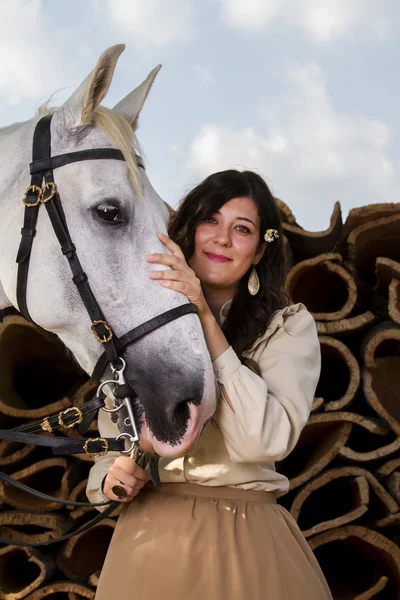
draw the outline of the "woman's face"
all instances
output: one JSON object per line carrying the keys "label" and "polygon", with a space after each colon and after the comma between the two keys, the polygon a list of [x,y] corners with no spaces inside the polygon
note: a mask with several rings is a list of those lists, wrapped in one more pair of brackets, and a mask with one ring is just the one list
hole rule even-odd
{"label": "woman's face", "polygon": [[236,290],[239,282],[251,265],[256,265],[262,257],[267,243],[260,244],[260,219],[256,205],[250,197],[238,197],[227,202],[211,217],[206,219],[198,225],[195,235],[195,249],[194,254],[190,261],[190,265],[204,286],[231,289],[233,294]]}

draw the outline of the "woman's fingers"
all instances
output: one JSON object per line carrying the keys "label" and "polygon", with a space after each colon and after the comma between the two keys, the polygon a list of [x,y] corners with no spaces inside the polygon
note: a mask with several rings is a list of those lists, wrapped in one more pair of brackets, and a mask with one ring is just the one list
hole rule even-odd
{"label": "woman's fingers", "polygon": [[[128,502],[134,498],[141,490],[129,486],[125,484],[124,485],[118,480],[108,474],[105,480],[103,488],[103,493],[105,497],[109,500],[123,502]],[[126,495],[122,495],[122,491],[123,489]]]}
{"label": "woman's fingers", "polygon": [[189,268],[180,247],[167,236],[161,233],[158,233],[158,236],[161,242],[165,245],[168,250],[170,250],[171,254],[156,253],[146,256],[147,262],[162,264],[166,266],[169,266],[175,269],[178,268],[182,269]]}
{"label": "woman's fingers", "polygon": [[177,244],[167,236],[160,232],[159,231],[158,236],[158,237],[163,244],[175,255],[180,256],[178,257],[183,257],[183,254],[181,249],[178,244]]}
{"label": "woman's fingers", "polygon": [[171,267],[172,269],[183,268],[188,265],[179,257],[172,255],[159,253],[149,254],[151,255],[146,256],[146,261],[152,263],[160,264]]}
{"label": "woman's fingers", "polygon": [[126,456],[119,456],[114,462],[110,469],[111,472],[115,468],[119,468],[130,475],[142,480],[146,482],[149,478],[147,472],[137,465],[135,461],[130,458]]}
{"label": "woman's fingers", "polygon": [[105,479],[103,489],[103,493],[106,498],[110,500],[122,502],[128,502],[136,496],[144,486],[148,479],[147,473],[132,460],[124,456],[119,456],[110,468]]}
{"label": "woman's fingers", "polygon": [[192,280],[195,281],[195,276],[186,272],[174,270],[166,270],[162,271],[152,271],[147,274],[150,279],[161,280],[168,280],[179,281],[184,282],[190,284]]}
{"label": "woman's fingers", "polygon": [[125,471],[117,467],[113,468],[115,469],[109,471],[112,477],[114,478],[122,484],[134,488],[141,489],[145,485],[146,481],[131,475]]}

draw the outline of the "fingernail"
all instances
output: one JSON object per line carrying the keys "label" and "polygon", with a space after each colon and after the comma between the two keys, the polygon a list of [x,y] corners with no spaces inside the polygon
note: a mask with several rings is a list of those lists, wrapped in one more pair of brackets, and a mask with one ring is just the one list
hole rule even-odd
{"label": "fingernail", "polygon": [[148,275],[148,277],[152,279],[153,278],[155,278],[155,274],[154,272],[150,272],[146,275]]}

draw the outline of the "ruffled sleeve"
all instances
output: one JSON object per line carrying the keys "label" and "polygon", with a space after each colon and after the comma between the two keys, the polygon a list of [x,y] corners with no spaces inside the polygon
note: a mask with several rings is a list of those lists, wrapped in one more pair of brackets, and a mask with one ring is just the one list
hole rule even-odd
{"label": "ruffled sleeve", "polygon": [[231,459],[235,462],[254,462],[259,463],[280,461],[292,451],[309,417],[321,367],[320,348],[314,319],[301,303],[284,309],[272,319],[265,335],[258,340],[249,354],[257,363],[261,371],[261,377],[243,365],[231,347],[226,350],[213,364],[216,378],[229,397],[233,410],[223,396],[215,418],[222,432]]}

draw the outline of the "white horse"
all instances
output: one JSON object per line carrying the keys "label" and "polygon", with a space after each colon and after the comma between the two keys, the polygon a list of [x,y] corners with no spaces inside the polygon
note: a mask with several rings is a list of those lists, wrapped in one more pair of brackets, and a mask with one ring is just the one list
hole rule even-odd
{"label": "white horse", "polygon": [[[109,88],[118,58],[125,46],[118,45],[105,50],[94,69],[66,102],[54,112],[51,124],[51,156],[93,148],[118,148],[126,160],[87,160],[66,165],[55,170],[55,178],[71,236],[95,296],[112,330],[119,336],[157,315],[187,302],[184,296],[162,287],[147,277],[147,270],[161,266],[150,266],[145,260],[146,254],[166,251],[157,237],[158,230],[166,233],[168,210],[134,157],[138,147],[135,131],[139,114],[160,67],[155,68],[144,82],[122,100],[112,110],[99,106]],[[198,317],[188,314],[162,327],[127,347],[124,357],[128,366],[127,377],[138,396],[134,410],[140,422],[142,447],[166,456],[181,456],[195,445],[205,423],[214,414],[216,399],[212,367]],[[62,254],[45,208],[41,206],[31,255],[27,293],[27,307],[34,322],[59,337],[85,371],[90,375],[103,349],[90,330],[90,320],[74,284],[66,259]],[[0,309],[10,306],[18,307],[16,298],[17,256],[24,211],[23,195],[30,182],[29,164],[32,160],[32,138],[39,116],[0,130]]]}

